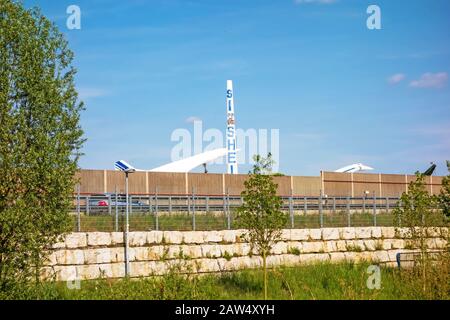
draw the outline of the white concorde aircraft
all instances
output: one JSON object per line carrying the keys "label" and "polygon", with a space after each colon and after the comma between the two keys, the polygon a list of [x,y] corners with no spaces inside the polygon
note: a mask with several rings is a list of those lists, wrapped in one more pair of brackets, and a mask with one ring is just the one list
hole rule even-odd
{"label": "white concorde aircraft", "polygon": [[341,173],[353,173],[361,171],[367,171],[374,170],[374,168],[372,168],[361,163],[356,163],[358,164],[353,164],[339,169],[334,172]]}
{"label": "white concorde aircraft", "polygon": [[121,160],[115,162],[115,169],[126,172],[138,171],[159,172],[163,172],[184,173],[189,172],[195,168],[200,166],[211,162],[223,156],[227,155],[228,150],[225,148],[220,148],[195,155],[191,157],[172,162],[168,164],[152,169],[148,170],[137,169],[125,161]]}

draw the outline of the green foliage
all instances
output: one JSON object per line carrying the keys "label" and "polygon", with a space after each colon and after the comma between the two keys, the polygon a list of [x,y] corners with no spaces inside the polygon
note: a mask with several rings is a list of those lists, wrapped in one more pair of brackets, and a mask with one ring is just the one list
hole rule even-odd
{"label": "green foliage", "polygon": [[[382,282],[380,290],[371,290],[367,288],[367,280],[369,275],[367,271],[369,264],[339,263],[340,264],[320,263],[290,268],[278,268],[274,270],[275,276],[271,278],[268,284],[269,292],[268,299],[287,300],[285,299],[306,300],[328,299],[337,300],[367,300],[378,299],[382,300],[403,299],[435,299],[446,300],[450,299],[450,294],[448,278],[450,264],[448,259],[430,268],[429,273],[436,275],[434,283],[427,292],[422,292],[420,278],[414,270],[381,267]],[[217,275],[185,276],[172,272],[162,277],[154,277],[142,279],[105,280],[83,281],[79,290],[68,289],[66,283],[49,282],[34,286],[23,287],[16,291],[14,296],[5,297],[0,294],[0,299],[10,298],[19,299],[42,299],[55,300],[59,299],[78,300],[113,300],[117,299],[142,300],[180,299],[249,300],[263,299],[261,292],[263,285],[261,278],[262,272],[258,270],[242,270],[242,271]]]}
{"label": "green foliage", "polygon": [[282,228],[287,224],[287,216],[281,211],[282,201],[280,197],[276,195],[277,188],[277,184],[273,182],[273,178],[270,174],[273,163],[270,152],[267,158],[263,158],[258,155],[254,158],[255,164],[249,178],[244,182],[245,190],[240,194],[244,201],[237,211],[237,222],[240,227],[247,230],[244,238],[258,254],[262,256],[265,282],[265,296],[267,296],[267,267],[266,260],[275,242],[281,239]]}
{"label": "green foliage", "polygon": [[227,259],[225,260],[229,261],[231,260],[233,256],[227,251],[225,251],[222,256],[222,258]]}
{"label": "green foliage", "polygon": [[9,0],[0,0],[0,200],[0,291],[10,290],[15,284],[28,280],[33,276],[38,280],[39,274],[39,267],[45,257],[44,249],[56,241],[59,235],[68,230],[69,222],[68,212],[71,205],[70,196],[74,189],[74,177],[82,143],[82,131],[79,126],[79,114],[83,107],[78,101],[74,83],[75,70],[71,65],[73,55],[62,35],[51,22],[41,15],[37,9],[26,10],[21,3]]}
{"label": "green foliage", "polygon": [[[444,215],[448,218],[450,218],[450,174],[443,178],[442,183],[442,187],[441,192],[439,196],[439,203],[441,208],[442,208]],[[449,171],[450,173],[450,161],[447,161],[448,172]]]}
{"label": "green foliage", "polygon": [[425,185],[425,178],[421,173],[416,173],[416,179],[409,184],[407,193],[403,193],[401,197],[399,206],[393,211],[396,217],[397,225],[404,228],[403,236],[407,238],[407,244],[404,249],[415,249],[420,251],[414,265],[414,271],[420,280],[422,287],[422,292],[425,294],[434,284],[434,278],[430,272],[434,268],[432,258],[429,251],[429,243],[428,239],[430,230],[442,236],[446,234],[445,229],[440,227],[444,226],[443,216],[438,207],[438,199],[427,192]]}
{"label": "green foliage", "polygon": [[428,193],[425,186],[425,178],[421,173],[416,173],[416,179],[408,184],[408,192],[403,193],[398,207],[394,209],[394,214],[396,218],[397,226],[407,228],[409,233],[408,236],[414,239],[425,237],[424,228],[438,226],[442,223],[442,216],[437,209],[437,199]]}
{"label": "green foliage", "polygon": [[289,247],[288,250],[288,254],[299,255],[301,254],[301,252],[299,248],[295,247]]}

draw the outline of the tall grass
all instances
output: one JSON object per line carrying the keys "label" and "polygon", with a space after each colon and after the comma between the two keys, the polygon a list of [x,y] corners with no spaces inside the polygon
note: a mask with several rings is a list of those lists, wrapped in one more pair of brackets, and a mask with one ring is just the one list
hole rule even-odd
{"label": "tall grass", "polygon": [[[156,230],[158,225],[158,230],[183,231],[193,230],[193,215],[185,213],[174,213],[161,215],[157,217],[152,214],[134,214],[130,215],[130,231],[145,231]],[[81,232],[99,231],[110,232],[115,230],[115,221],[116,219],[114,215],[95,215],[87,216],[83,215],[80,217],[81,225]],[[204,213],[195,215],[195,229],[203,231],[212,230],[224,230],[228,228],[228,221],[226,216],[222,214],[217,214]],[[335,214],[323,214],[323,227],[347,227],[349,220],[348,214],[344,212],[336,212]],[[294,215],[294,228],[320,228],[320,218],[319,214],[298,215]],[[375,221],[372,213],[352,213],[350,216],[350,226],[373,226]],[[394,217],[392,214],[378,213],[376,219],[377,226],[394,226]],[[123,215],[119,215],[118,220],[118,231],[123,231],[124,219]],[[74,231],[77,231],[77,217],[73,215],[73,221]],[[230,218],[231,228],[237,227],[234,223],[234,217]],[[291,228],[291,219],[285,227]]]}
{"label": "tall grass", "polygon": [[[381,268],[381,288],[377,290],[371,290],[367,288],[366,282],[369,275],[367,271],[368,264],[359,264],[347,263],[337,264],[322,263],[312,265],[289,268],[279,268],[271,270],[268,291],[270,299],[282,300],[349,299],[450,299],[450,292],[444,282],[448,280],[448,273],[442,274],[439,265],[432,266],[437,277],[428,293],[424,294],[421,288],[420,278],[416,277],[413,270],[401,270],[393,268]],[[165,276],[134,280],[99,280],[82,282],[80,290],[68,289],[65,283],[48,282],[32,287],[20,288],[8,295],[0,293],[0,298],[31,299],[94,299],[154,299],[158,300],[167,299],[175,300],[182,299],[231,299],[235,300],[262,299],[262,272],[258,270],[245,270],[240,272],[201,276],[186,276],[172,272]]]}

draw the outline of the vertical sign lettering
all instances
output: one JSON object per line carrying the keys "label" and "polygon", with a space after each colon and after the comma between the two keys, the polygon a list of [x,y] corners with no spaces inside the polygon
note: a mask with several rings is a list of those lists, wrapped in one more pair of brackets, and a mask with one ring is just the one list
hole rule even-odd
{"label": "vertical sign lettering", "polygon": [[227,115],[226,145],[227,151],[227,170],[228,174],[238,174],[237,154],[236,135],[235,119],[234,106],[234,99],[233,84],[231,80],[227,80],[227,93],[226,97]]}

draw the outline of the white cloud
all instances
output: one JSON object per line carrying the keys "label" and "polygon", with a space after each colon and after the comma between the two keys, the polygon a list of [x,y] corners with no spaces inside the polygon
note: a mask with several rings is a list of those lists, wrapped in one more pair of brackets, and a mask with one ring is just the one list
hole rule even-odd
{"label": "white cloud", "polygon": [[405,74],[399,73],[393,75],[388,78],[388,83],[393,85],[397,84],[405,79]]}
{"label": "white cloud", "polygon": [[410,84],[411,87],[418,88],[440,88],[444,87],[448,79],[448,74],[445,72],[441,72],[439,73],[426,73],[422,75],[420,79],[412,81]]}
{"label": "white cloud", "polygon": [[331,4],[336,2],[339,0],[294,0],[294,3],[297,4],[307,4],[312,3],[327,4]]}
{"label": "white cloud", "polygon": [[85,100],[93,98],[96,98],[105,96],[109,94],[108,92],[102,89],[94,88],[78,88],[78,93],[80,101],[81,100]]}
{"label": "white cloud", "polygon": [[193,123],[198,121],[202,121],[201,119],[195,116],[191,116],[187,118],[184,120],[188,123]]}

